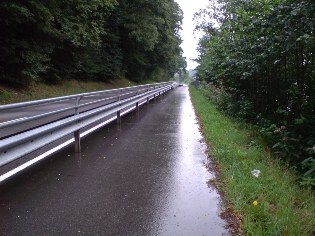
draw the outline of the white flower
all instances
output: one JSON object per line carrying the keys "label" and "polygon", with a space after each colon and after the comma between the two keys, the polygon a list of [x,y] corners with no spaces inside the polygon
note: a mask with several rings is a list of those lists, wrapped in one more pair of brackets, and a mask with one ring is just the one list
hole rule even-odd
{"label": "white flower", "polygon": [[257,178],[258,178],[261,172],[260,170],[256,169],[255,169],[251,171],[251,174]]}

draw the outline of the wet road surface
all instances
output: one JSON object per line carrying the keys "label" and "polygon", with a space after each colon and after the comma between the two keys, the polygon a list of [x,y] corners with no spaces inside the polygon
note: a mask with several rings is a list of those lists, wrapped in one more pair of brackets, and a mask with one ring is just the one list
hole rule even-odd
{"label": "wet road surface", "polygon": [[207,182],[213,177],[206,167],[207,161],[193,108],[191,104],[187,87],[180,87],[148,105],[142,107],[139,114],[133,113],[123,118],[121,127],[112,124],[92,134],[82,141],[83,150],[81,154],[74,154],[72,148],[66,149],[53,156],[0,186],[0,235],[6,235],[227,235],[227,231],[224,227],[225,223],[218,215],[220,211],[220,200],[216,190],[208,187]]}

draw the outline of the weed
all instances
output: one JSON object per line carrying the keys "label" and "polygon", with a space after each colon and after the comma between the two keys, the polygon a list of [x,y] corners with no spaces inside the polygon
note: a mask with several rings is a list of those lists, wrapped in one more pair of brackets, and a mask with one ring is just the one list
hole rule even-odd
{"label": "weed", "polygon": [[12,93],[8,91],[4,90],[5,91],[1,91],[0,94],[0,100],[6,100],[11,98],[12,97]]}
{"label": "weed", "polygon": [[63,84],[63,85],[66,89],[70,89],[72,86],[70,81],[65,81]]}

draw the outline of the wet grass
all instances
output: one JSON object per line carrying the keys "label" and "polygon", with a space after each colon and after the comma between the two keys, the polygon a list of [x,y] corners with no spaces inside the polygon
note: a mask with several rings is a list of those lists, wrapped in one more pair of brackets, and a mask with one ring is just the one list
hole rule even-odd
{"label": "wet grass", "polygon": [[[241,226],[245,235],[290,235],[294,236],[315,235],[315,196],[312,190],[300,187],[298,178],[294,171],[272,154],[256,134],[253,127],[235,122],[222,114],[215,107],[200,91],[191,86],[190,90],[193,103],[201,123],[204,136],[210,148],[210,153],[217,164],[219,169],[219,176],[215,184],[223,194],[227,205],[231,207],[241,220],[242,224]],[[250,172],[256,169],[261,173],[256,177]]]}
{"label": "wet grass", "polygon": [[136,84],[125,79],[118,79],[112,80],[106,83],[102,82],[84,81],[78,81],[74,80],[66,81],[62,83],[55,85],[49,85],[42,83],[37,83],[31,84],[28,88],[20,89],[15,89],[8,86],[0,85],[0,104],[4,104],[35,100],[48,98],[68,95],[87,92],[97,91],[116,88],[132,86]]}

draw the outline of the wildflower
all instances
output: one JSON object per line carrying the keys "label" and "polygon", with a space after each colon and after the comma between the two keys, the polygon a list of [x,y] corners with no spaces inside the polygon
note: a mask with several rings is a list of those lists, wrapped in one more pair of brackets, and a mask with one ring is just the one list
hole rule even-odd
{"label": "wildflower", "polygon": [[255,200],[253,203],[254,206],[257,206],[258,204],[259,203]]}
{"label": "wildflower", "polygon": [[285,130],[286,128],[286,126],[281,126],[280,128],[281,130]]}
{"label": "wildflower", "polygon": [[258,178],[261,172],[259,169],[255,169],[251,171],[251,174],[257,178]]}

